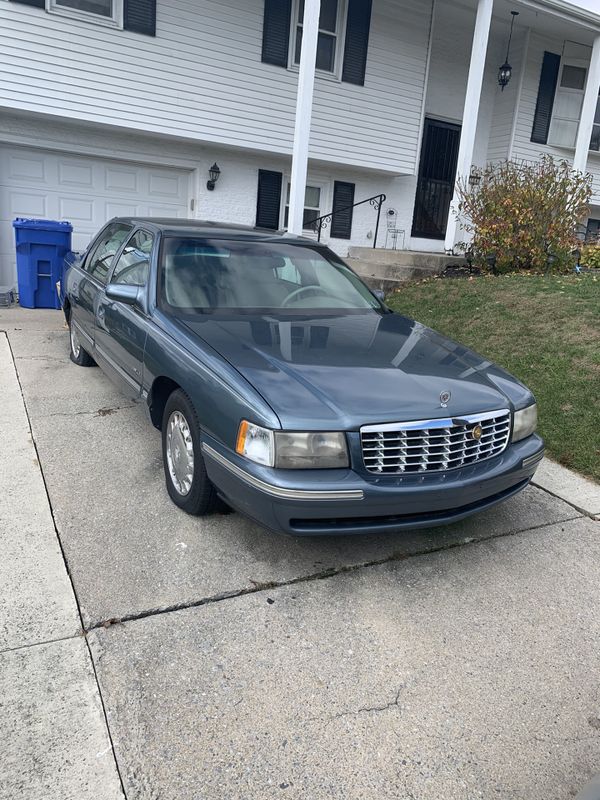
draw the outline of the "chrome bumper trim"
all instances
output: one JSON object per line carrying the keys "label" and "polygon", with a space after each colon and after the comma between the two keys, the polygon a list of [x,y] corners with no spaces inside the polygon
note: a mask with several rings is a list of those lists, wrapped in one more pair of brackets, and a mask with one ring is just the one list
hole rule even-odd
{"label": "chrome bumper trim", "polygon": [[543,450],[527,458],[522,460],[522,468],[527,468],[537,463],[542,460],[545,454],[545,449],[541,449]]}
{"label": "chrome bumper trim", "polygon": [[265,482],[253,476],[233,463],[209,445],[203,442],[202,451],[237,477],[253,487],[270,495],[281,499],[315,501],[332,500],[362,500],[364,496],[363,490],[311,490],[285,489]]}

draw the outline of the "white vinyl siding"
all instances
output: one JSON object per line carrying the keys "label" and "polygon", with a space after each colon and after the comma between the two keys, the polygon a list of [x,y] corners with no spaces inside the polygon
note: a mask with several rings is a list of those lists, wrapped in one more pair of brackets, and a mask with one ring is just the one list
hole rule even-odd
{"label": "white vinyl siding", "polygon": [[[288,155],[292,148],[297,72],[261,63],[263,0],[157,0],[157,38],[119,31],[0,0],[0,28],[3,46],[0,50],[0,106],[75,119]],[[372,168],[397,173],[413,173],[415,168],[428,39],[430,4],[417,0],[376,0],[374,6],[364,87],[317,77],[311,138],[311,156],[326,161]]]}

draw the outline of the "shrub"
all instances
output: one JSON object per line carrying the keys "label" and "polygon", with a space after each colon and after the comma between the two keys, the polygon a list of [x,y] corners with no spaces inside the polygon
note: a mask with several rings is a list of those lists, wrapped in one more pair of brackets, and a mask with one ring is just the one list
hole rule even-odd
{"label": "shrub", "polygon": [[568,162],[556,160],[545,154],[538,163],[509,161],[488,165],[483,172],[479,186],[471,187],[467,180],[459,181],[458,192],[461,227],[472,236],[472,241],[464,247],[469,249],[474,262],[485,266],[487,256],[495,255],[497,271],[526,270],[544,271],[549,268],[547,260],[551,253],[552,269],[563,269],[573,264],[572,250],[578,245],[574,231],[588,213],[588,203],[591,196],[591,177],[572,170]]}
{"label": "shrub", "polygon": [[587,268],[600,269],[600,242],[584,245],[581,249],[580,265]]}

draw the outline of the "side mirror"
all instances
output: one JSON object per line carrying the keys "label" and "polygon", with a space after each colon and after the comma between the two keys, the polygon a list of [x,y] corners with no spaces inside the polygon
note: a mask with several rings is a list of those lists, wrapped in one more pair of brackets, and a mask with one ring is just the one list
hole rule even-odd
{"label": "side mirror", "polygon": [[382,302],[386,301],[385,300],[385,293],[383,290],[379,289],[375,289],[371,291],[373,292],[373,294]]}
{"label": "side mirror", "polygon": [[146,313],[146,287],[142,286],[123,284],[109,284],[106,288],[106,295],[108,299],[124,303],[128,305],[136,307]]}

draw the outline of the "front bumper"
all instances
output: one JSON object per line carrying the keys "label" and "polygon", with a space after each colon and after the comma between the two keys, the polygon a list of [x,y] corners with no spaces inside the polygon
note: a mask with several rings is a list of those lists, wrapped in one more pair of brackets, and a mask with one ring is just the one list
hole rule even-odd
{"label": "front bumper", "polygon": [[544,453],[543,441],[536,434],[510,446],[499,456],[466,467],[445,472],[378,477],[351,470],[278,470],[255,464],[237,455],[209,436],[204,435],[202,445],[208,476],[223,497],[230,505],[269,529],[294,535],[329,535],[384,532],[427,527],[454,522],[491,506],[519,492],[529,483]]}

